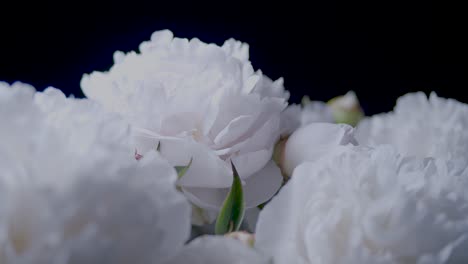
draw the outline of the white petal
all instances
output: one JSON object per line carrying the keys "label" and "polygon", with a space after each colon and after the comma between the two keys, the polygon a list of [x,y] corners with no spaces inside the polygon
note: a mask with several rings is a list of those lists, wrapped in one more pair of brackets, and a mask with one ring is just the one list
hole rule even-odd
{"label": "white petal", "polygon": [[175,114],[167,116],[162,122],[161,129],[161,134],[166,135],[175,135],[179,134],[183,132],[190,131],[195,127],[196,127],[197,117],[195,113],[185,112],[180,112]]}
{"label": "white petal", "polygon": [[160,153],[174,166],[186,166],[192,158],[192,164],[183,177],[178,180],[178,185],[185,187],[205,187],[216,188],[229,187],[232,182],[232,175],[231,170],[228,165],[211,151],[208,147],[193,141],[187,139],[173,138],[162,138],[160,141]]}
{"label": "white petal", "polygon": [[250,126],[251,126],[253,121],[254,121],[254,117],[250,115],[242,115],[235,118],[218,134],[214,140],[214,143],[220,146],[224,146],[229,143],[230,143],[238,138],[244,133],[245,133]]}
{"label": "white petal", "polygon": [[301,118],[301,122],[302,126],[304,126],[311,123],[318,122],[334,123],[334,119],[332,111],[328,105],[326,103],[318,101],[312,101],[304,106],[302,111]]}
{"label": "white petal", "polygon": [[281,136],[284,137],[288,136],[298,128],[301,126],[301,107],[300,105],[292,104],[287,107],[281,114],[280,124]]}
{"label": "white petal", "polygon": [[237,41],[233,39],[229,39],[223,44],[222,49],[227,53],[238,59],[243,62],[247,62],[249,59],[249,46],[247,43],[243,43],[239,41]]}
{"label": "white petal", "polygon": [[256,227],[259,215],[261,210],[257,207],[254,207],[250,208],[245,211],[244,220],[248,227],[249,231],[255,233],[256,229]]}
{"label": "white petal", "polygon": [[243,115],[248,115],[257,114],[261,108],[261,105],[259,105],[260,98],[254,96],[240,95],[234,94],[230,92],[226,91],[217,103],[223,107],[219,107],[219,111],[216,120],[213,125],[210,131],[210,135],[217,136],[224,128],[228,126],[231,121],[236,118]]}
{"label": "white petal", "polygon": [[[259,205],[269,200],[278,190],[282,182],[282,176],[278,167],[271,161],[261,170],[247,179],[243,182],[244,198],[246,208],[251,208]],[[196,205],[202,208],[212,210],[218,210],[221,206],[226,198],[231,186],[227,188],[216,188],[194,187],[183,187],[182,189],[188,199]]]}
{"label": "white petal", "polygon": [[277,166],[274,161],[269,161],[265,167],[256,173],[251,176],[246,180],[246,184],[243,186],[244,190],[245,199],[246,207],[249,208],[257,206],[271,199],[274,194],[278,191],[281,186],[283,179],[280,169]]}
{"label": "white petal", "polygon": [[300,248],[302,241],[296,242],[295,234],[293,230],[297,225],[296,218],[300,204],[306,202],[296,198],[300,194],[295,194],[293,185],[295,180],[293,177],[280,191],[278,195],[271,200],[261,211],[256,226],[256,241],[255,246],[265,254],[269,254],[276,255],[275,261],[279,263],[287,263],[292,260],[297,261],[300,257],[296,250]]}
{"label": "white petal", "polygon": [[197,206],[204,209],[213,210],[219,210],[223,203],[226,198],[230,188],[215,188],[193,187],[182,187],[182,190],[188,199]]}
{"label": "white petal", "polygon": [[[237,146],[237,149],[242,149],[242,152],[249,152],[273,146],[276,141],[278,140],[279,136],[279,130],[280,120],[279,116],[270,119],[263,123],[262,127],[258,128],[255,134],[244,141]],[[278,133],[272,134],[271,131],[278,131]]]}
{"label": "white petal", "polygon": [[315,123],[312,123],[295,131],[289,138],[285,145],[283,165],[283,169],[287,175],[291,175],[295,167],[306,161],[316,161],[334,151],[336,147],[343,146],[350,144],[356,144],[353,134],[353,129],[351,126],[343,124]]}
{"label": "white petal", "polygon": [[267,150],[260,150],[255,152],[251,152],[244,154],[239,155],[235,155],[232,160],[239,174],[242,179],[248,179],[253,173],[257,172],[262,169],[269,160],[271,160],[272,154],[272,149]]}

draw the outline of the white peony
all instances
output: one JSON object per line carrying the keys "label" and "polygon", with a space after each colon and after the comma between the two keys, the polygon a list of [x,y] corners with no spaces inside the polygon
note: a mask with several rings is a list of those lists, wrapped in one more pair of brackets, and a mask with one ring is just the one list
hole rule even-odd
{"label": "white peony", "polygon": [[256,245],[262,252],[275,255],[275,263],[291,263],[362,264],[389,263],[402,264],[419,263],[468,263],[468,191],[468,168],[456,166],[456,164],[437,159],[408,158],[397,155],[394,150],[387,146],[372,150],[360,147],[342,148],[329,158],[313,163],[304,163],[295,170],[292,179],[262,211],[257,224]]}
{"label": "white peony", "polygon": [[420,92],[418,93],[408,94],[399,98],[393,112],[376,115],[372,117],[364,119],[358,126],[356,132],[356,137],[359,143],[365,145],[374,146],[382,144],[389,144],[394,146],[398,152],[406,156],[429,157],[437,157],[441,158],[462,160],[464,163],[468,163],[468,105],[462,103],[452,99],[446,99],[438,97],[435,93],[431,93],[428,99],[424,93]]}
{"label": "white peony", "polygon": [[253,207],[266,201],[277,191],[281,184],[281,175],[279,169],[270,161],[274,145],[280,134],[280,114],[287,105],[286,99],[290,96],[284,89],[282,79],[273,82],[259,71],[255,72],[249,60],[248,45],[229,39],[222,47],[212,44],[206,44],[197,39],[190,40],[177,38],[168,30],[155,32],[150,40],[141,44],[139,53],[133,52],[128,53],[116,52],[114,56],[115,64],[108,72],[95,72],[82,78],[81,86],[86,96],[99,102],[109,111],[119,113],[132,125],[137,141],[136,150],[142,155],[160,144],[160,152],[174,166],[187,165],[193,159],[191,166],[187,172],[177,183],[192,202],[205,209],[219,209],[232,182],[231,159],[235,165],[244,183],[247,207]]}
{"label": "white peony", "polygon": [[280,141],[275,150],[275,160],[279,165],[284,176],[289,178],[292,174],[294,169],[305,161],[312,162],[317,161],[329,155],[334,153],[337,149],[357,144],[353,134],[354,130],[351,126],[344,124],[318,123],[312,123],[298,129],[290,136]]}
{"label": "white peony", "polygon": [[184,264],[188,263],[195,264],[221,264],[219,263],[228,264],[268,264],[272,263],[270,258],[249,247],[242,242],[233,238],[218,236],[203,236],[196,239],[184,247],[178,254],[165,264]]}
{"label": "white peony", "polygon": [[110,115],[88,100],[67,99],[59,90],[49,89],[43,93],[36,93],[32,87],[17,83],[11,86],[0,83],[0,198],[0,263],[37,263],[41,264],[102,263],[154,263],[173,256],[183,245],[190,235],[190,207],[188,201],[175,189],[176,171],[154,151],[139,161],[134,160],[130,151],[130,137],[128,125],[115,116]]}

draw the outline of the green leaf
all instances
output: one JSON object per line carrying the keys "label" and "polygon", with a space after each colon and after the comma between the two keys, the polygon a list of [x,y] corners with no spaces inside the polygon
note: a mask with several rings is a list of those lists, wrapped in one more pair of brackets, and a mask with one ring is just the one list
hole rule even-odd
{"label": "green leaf", "polygon": [[238,231],[242,222],[244,215],[245,207],[244,203],[243,190],[241,180],[236,169],[234,165],[231,160],[232,169],[233,173],[233,182],[230,190],[222,206],[217,218],[215,226],[215,234],[222,235],[231,232]]}
{"label": "green leaf", "polygon": [[182,176],[184,176],[187,171],[190,167],[192,163],[193,158],[191,158],[189,162],[186,166],[176,166],[174,167],[176,170],[178,174],[178,175],[179,180]]}

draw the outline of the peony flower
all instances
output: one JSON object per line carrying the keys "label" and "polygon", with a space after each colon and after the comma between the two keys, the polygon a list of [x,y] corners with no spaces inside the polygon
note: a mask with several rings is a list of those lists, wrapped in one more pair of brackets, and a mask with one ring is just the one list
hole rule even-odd
{"label": "peony flower", "polygon": [[108,111],[120,113],[132,126],[136,141],[137,154],[144,155],[148,151],[160,146],[160,153],[174,166],[185,166],[193,159],[190,167],[184,176],[176,182],[188,198],[199,207],[215,210],[219,209],[232,183],[231,159],[236,166],[243,181],[247,207],[253,207],[266,201],[277,191],[281,184],[281,173],[271,160],[274,145],[280,134],[279,126],[281,113],[286,106],[289,95],[284,89],[282,79],[273,82],[259,71],[255,73],[248,59],[248,45],[230,39],[222,46],[204,43],[197,39],[190,40],[177,38],[169,30],[155,32],[150,40],[141,44],[139,53],[133,52],[128,53],[116,52],[114,56],[115,64],[108,72],[96,72],[84,76],[81,83],[82,88],[87,97],[100,102]]}
{"label": "peony flower", "polygon": [[190,207],[188,201],[175,189],[176,171],[155,152],[149,153],[139,161],[133,159],[130,149],[131,143],[128,125],[114,115],[105,114],[99,106],[87,100],[67,99],[59,90],[49,89],[43,93],[36,93],[32,87],[17,83],[11,86],[0,82],[0,169],[0,263],[57,263],[155,263],[173,256],[184,244],[190,233]]}
{"label": "peony flower", "polygon": [[418,93],[408,94],[398,99],[396,106],[393,112],[376,115],[372,117],[364,119],[357,128],[356,133],[356,137],[360,144],[372,146],[384,144],[389,144],[395,147],[398,152],[406,156],[429,157],[434,157],[463,160],[464,163],[468,163],[468,106],[462,103],[452,99],[446,99],[438,97],[435,93],[431,93],[428,99],[424,93],[420,92]]}
{"label": "peony flower", "polygon": [[337,263],[356,264],[392,263],[396,264],[423,263],[468,263],[468,231],[468,166],[461,167],[450,161],[435,159],[406,158],[398,155],[389,146],[367,149],[360,147],[342,148],[329,157],[318,162],[304,163],[295,170],[292,178],[262,211],[257,224],[256,247],[266,254],[274,254],[275,263],[322,263],[333,264]]}
{"label": "peony flower", "polygon": [[203,236],[196,239],[183,248],[178,254],[165,264],[183,264],[187,263],[198,264],[217,264],[221,263],[226,264],[267,264],[272,263],[270,258],[260,253],[246,245],[242,242],[232,238],[217,236]]}
{"label": "peony flower", "polygon": [[358,145],[353,135],[353,129],[350,125],[342,124],[318,123],[312,123],[308,125],[297,129],[291,136],[280,141],[275,148],[275,160],[279,165],[284,176],[288,179],[292,174],[294,169],[305,161],[313,162],[321,159],[334,152],[338,148],[346,147],[352,145]]}

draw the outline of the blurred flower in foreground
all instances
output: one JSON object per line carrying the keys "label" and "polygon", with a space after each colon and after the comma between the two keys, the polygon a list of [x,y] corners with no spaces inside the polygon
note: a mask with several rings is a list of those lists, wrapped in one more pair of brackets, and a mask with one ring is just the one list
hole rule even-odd
{"label": "blurred flower in foreground", "polygon": [[468,168],[458,166],[453,162],[436,159],[405,158],[398,155],[389,146],[370,149],[360,147],[342,148],[333,155],[314,163],[304,163],[295,170],[292,178],[280,192],[261,212],[257,226],[255,247],[267,254],[274,254],[275,263],[316,263],[341,264],[408,263],[468,263],[468,191]]}
{"label": "blurred flower in foreground", "polygon": [[17,83],[11,86],[0,82],[0,169],[0,263],[41,263],[45,264],[86,263],[154,263],[174,255],[183,245],[188,238],[190,230],[190,207],[187,201],[175,188],[176,171],[155,152],[149,153],[139,161],[132,159],[128,126],[116,116],[104,114],[100,107],[87,100],[68,99],[58,90],[50,88],[43,93],[36,93],[32,87]]}
{"label": "blurred flower in foreground", "polygon": [[357,128],[356,133],[356,137],[359,143],[365,145],[374,146],[384,144],[389,144],[395,147],[399,153],[406,156],[429,157],[437,157],[449,159],[457,159],[468,165],[468,105],[462,103],[452,99],[446,99],[438,97],[435,93],[431,93],[429,98],[421,92],[406,95],[399,98],[393,112],[373,116],[362,121]]}
{"label": "blurred flower in foreground", "polygon": [[270,161],[274,145],[279,137],[280,114],[287,105],[288,92],[284,91],[282,78],[274,82],[259,71],[255,72],[249,60],[248,45],[231,39],[225,42],[221,47],[214,44],[206,44],[197,39],[188,40],[174,37],[169,30],[155,32],[149,41],[140,44],[140,53],[134,52],[126,53],[118,52],[114,54],[115,65],[107,72],[95,72],[82,78],[81,86],[86,96],[99,102],[109,111],[121,114],[132,126],[136,136],[138,153],[143,155],[160,144],[160,153],[174,166],[183,166],[193,159],[190,169],[176,182],[192,202],[201,208],[219,210],[232,182],[231,160],[235,163],[244,184],[246,207],[253,207],[266,201],[277,191],[281,183],[281,175],[279,169]]}
{"label": "blurred flower in foreground", "polygon": [[163,264],[183,264],[187,263],[196,264],[221,264],[219,263],[228,264],[268,264],[272,263],[270,258],[263,255],[246,245],[242,242],[232,238],[219,236],[204,236],[198,238],[191,242],[182,249],[179,254],[166,263]]}

